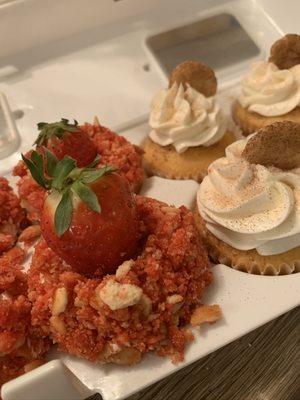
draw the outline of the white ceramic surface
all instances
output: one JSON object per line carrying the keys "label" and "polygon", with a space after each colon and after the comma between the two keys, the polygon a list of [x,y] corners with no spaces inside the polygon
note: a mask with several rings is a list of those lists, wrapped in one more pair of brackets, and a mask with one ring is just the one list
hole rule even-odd
{"label": "white ceramic surface", "polygon": [[[17,151],[20,143],[20,136],[17,128],[15,123],[15,119],[13,114],[11,111],[7,98],[5,94],[0,92],[0,153],[0,159],[6,158],[10,155]],[[6,165],[6,168],[9,168],[9,165]]]}
{"label": "white ceramic surface", "polygon": [[21,376],[13,382],[2,387],[1,395],[6,400],[81,400],[92,394],[71,372],[60,360],[53,360],[30,372]]}
{"label": "white ceramic surface", "polygon": [[[21,151],[25,151],[32,143],[36,134],[36,123],[41,120],[51,120],[62,117],[76,118],[80,121],[89,120],[97,113],[104,124],[121,128],[125,136],[139,145],[149,130],[145,121],[149,108],[149,101],[156,90],[166,83],[166,78],[144,44],[145,38],[151,34],[218,13],[227,12],[235,16],[261,50],[261,56],[265,55],[270,45],[282,33],[299,31],[298,17],[300,10],[299,0],[279,2],[268,0],[239,0],[235,1],[217,0],[164,0],[165,12],[161,12],[157,1],[137,0],[114,2],[107,0],[100,2],[96,0],[90,1],[88,8],[83,0],[74,0],[68,13],[61,13],[70,0],[5,0],[0,2],[0,90],[5,92],[15,117],[22,141],[18,151],[0,162],[0,174],[4,172],[18,161]],[[2,395],[4,400],[57,400],[82,399],[92,392],[100,392],[105,400],[119,400],[200,358],[300,304],[300,273],[291,276],[265,277],[249,275],[231,269],[223,265],[213,267],[215,282],[207,292],[205,302],[221,304],[224,318],[216,324],[195,331],[196,341],[187,350],[185,362],[175,366],[169,361],[149,355],[138,365],[131,368],[112,366],[98,366],[68,355],[53,353],[50,357],[59,358],[3,386]],[[143,193],[176,205],[185,204],[188,208],[193,204],[196,186],[195,182],[171,181],[158,178],[152,178],[145,182]],[[235,86],[248,65],[238,63],[233,73],[218,75],[221,92],[221,100],[227,107],[230,103]],[[146,9],[148,14],[135,16]]]}

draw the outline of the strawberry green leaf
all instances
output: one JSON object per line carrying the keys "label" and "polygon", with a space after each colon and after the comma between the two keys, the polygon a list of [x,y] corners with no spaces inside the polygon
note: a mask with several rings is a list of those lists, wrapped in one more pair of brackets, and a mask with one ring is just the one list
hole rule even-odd
{"label": "strawberry green leaf", "polygon": [[73,124],[69,123],[69,120],[65,118],[61,118],[61,122],[60,123],[65,126],[69,128],[73,128],[78,126],[78,124],[77,120],[74,119],[74,123]]}
{"label": "strawberry green leaf", "polygon": [[108,166],[107,165],[97,170],[92,170],[90,171],[87,169],[82,172],[81,177],[81,181],[85,184],[89,184],[94,182],[101,178],[104,174],[110,173],[116,170],[114,167]]}
{"label": "strawberry green leaf", "polygon": [[46,148],[44,148],[46,159],[46,169],[49,176],[53,177],[54,172],[58,161],[54,154],[51,152]]}
{"label": "strawberry green leaf", "polygon": [[67,178],[70,173],[76,166],[76,161],[73,159],[69,157],[64,157],[62,160],[58,161],[54,170],[53,175],[52,187],[59,190],[63,189],[63,187]]}
{"label": "strawberry green leaf", "polygon": [[41,122],[37,124],[38,130],[42,130],[47,124],[48,126],[48,124],[44,122]]}
{"label": "strawberry green leaf", "polygon": [[43,173],[43,169],[40,170],[31,160],[27,158],[22,154],[22,158],[24,162],[28,168],[31,174],[33,179],[42,187],[45,189],[48,189],[49,187],[49,181],[44,177]]}
{"label": "strawberry green leaf", "polygon": [[95,193],[90,188],[79,181],[77,181],[73,183],[72,188],[74,191],[79,197],[91,210],[99,213],[101,212],[101,208],[97,197]]}
{"label": "strawberry green leaf", "polygon": [[71,172],[69,175],[69,179],[70,178],[74,181],[78,180],[82,173],[82,168],[75,167]]}
{"label": "strawberry green leaf", "polygon": [[70,190],[66,190],[63,194],[61,199],[56,209],[54,217],[55,229],[56,232],[58,236],[62,236],[69,228],[71,223],[72,217],[73,207],[71,191]]}
{"label": "strawberry green leaf", "polygon": [[40,132],[37,139],[36,138],[35,144],[40,145],[42,145],[46,143],[48,139],[49,139],[53,136],[55,136],[60,139],[62,138],[65,132],[76,132],[79,130],[78,123],[75,119],[73,124],[69,123],[69,119],[62,118],[60,122],[49,123],[41,122],[37,124],[38,129]]}
{"label": "strawberry green leaf", "polygon": [[31,156],[31,160],[40,171],[43,171],[43,160],[42,155],[35,151],[32,151]]}

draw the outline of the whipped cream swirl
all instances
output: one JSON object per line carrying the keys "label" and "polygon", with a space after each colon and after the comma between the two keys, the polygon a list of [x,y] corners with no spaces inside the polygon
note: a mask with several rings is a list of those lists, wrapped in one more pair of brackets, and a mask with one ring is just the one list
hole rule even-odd
{"label": "whipped cream swirl", "polygon": [[210,165],[208,173],[199,188],[197,195],[197,202],[200,213],[206,222],[207,229],[218,238],[236,249],[243,250],[255,249],[261,255],[273,255],[285,252],[300,245],[300,168],[288,171],[284,171],[274,167],[250,164],[240,157],[248,138],[237,141],[226,148],[226,157],[217,160]]}
{"label": "whipped cream swirl", "polygon": [[242,92],[238,99],[241,105],[251,111],[267,117],[283,115],[291,111],[300,105],[300,65],[297,65],[287,70],[280,70],[275,64],[262,61],[253,64],[250,73],[242,82]]}
{"label": "whipped cream swirl", "polygon": [[149,120],[149,124],[152,129],[149,135],[152,141],[162,146],[166,146],[172,144],[178,153],[186,151],[189,147],[202,146],[209,146],[219,141],[223,136],[226,130],[226,121],[221,110],[214,97],[207,98],[190,86],[185,90],[182,84],[179,85],[175,82],[171,88],[166,90],[160,90],[153,99],[151,105],[151,111]]}

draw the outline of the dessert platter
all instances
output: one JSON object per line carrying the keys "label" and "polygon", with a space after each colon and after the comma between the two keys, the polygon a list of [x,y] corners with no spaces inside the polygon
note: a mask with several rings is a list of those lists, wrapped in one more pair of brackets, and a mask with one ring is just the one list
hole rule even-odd
{"label": "dessert platter", "polygon": [[97,116],[91,123],[73,120],[73,116],[63,116],[56,122],[37,122],[35,143],[21,154],[12,171],[0,180],[0,379],[3,399],[48,399],[82,399],[95,392],[101,393],[104,400],[121,399],[198,359],[300,304],[300,35],[290,34],[273,43],[268,60],[256,63],[242,82],[238,92],[230,93],[230,106],[217,96],[217,80],[212,69],[201,62],[188,60],[178,65],[170,74],[168,86],[153,96],[148,122],[116,132],[102,125]]}

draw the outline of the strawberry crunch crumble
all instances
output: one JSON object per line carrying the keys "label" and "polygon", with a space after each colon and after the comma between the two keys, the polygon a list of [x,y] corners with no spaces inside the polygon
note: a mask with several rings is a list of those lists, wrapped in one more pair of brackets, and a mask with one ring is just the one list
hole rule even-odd
{"label": "strawberry crunch crumble", "polygon": [[199,300],[204,290],[212,281],[208,258],[199,240],[192,214],[185,207],[175,208],[155,200],[136,195],[138,213],[141,224],[141,232],[144,239],[140,255],[134,260],[125,261],[118,269],[114,275],[107,275],[99,279],[89,279],[75,272],[50,249],[42,239],[37,245],[29,272],[29,297],[32,303],[32,325],[43,335],[49,335],[54,342],[58,343],[60,350],[94,361],[111,362],[122,364],[132,364],[138,362],[144,353],[154,351],[161,356],[170,356],[174,362],[182,361],[186,344],[193,339],[192,333],[184,326],[190,322],[192,315],[199,306]]}
{"label": "strawberry crunch crumble", "polygon": [[93,140],[99,155],[101,155],[99,166],[102,166],[106,164],[116,167],[121,175],[125,176],[131,185],[134,192],[138,193],[142,185],[144,177],[144,172],[141,163],[142,149],[130,143],[122,136],[120,136],[108,128],[100,125],[96,117],[94,124],[85,123],[81,128]]}
{"label": "strawberry crunch crumble", "polygon": [[36,330],[31,324],[31,303],[28,298],[27,276],[21,268],[26,256],[26,252],[19,247],[14,247],[0,256],[0,262],[0,385],[40,365],[44,354],[49,348],[50,342],[48,338],[40,336]]}
{"label": "strawberry crunch crumble", "polygon": [[20,204],[20,200],[18,198],[13,192],[12,188],[9,186],[8,181],[4,178],[0,176],[0,255],[14,246],[18,234],[22,227],[26,226],[26,218],[25,213]]}

